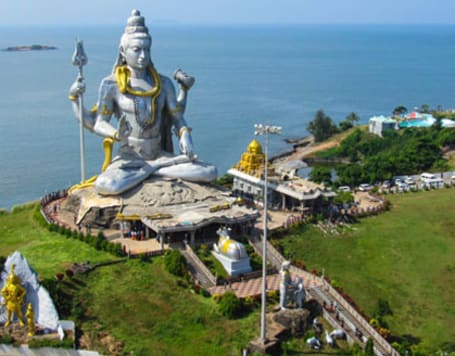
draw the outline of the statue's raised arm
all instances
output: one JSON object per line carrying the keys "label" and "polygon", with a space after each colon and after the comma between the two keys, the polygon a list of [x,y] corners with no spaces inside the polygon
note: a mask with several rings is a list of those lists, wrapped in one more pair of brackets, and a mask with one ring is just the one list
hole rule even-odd
{"label": "statue's raised arm", "polygon": [[[120,41],[119,51],[112,73],[104,78],[100,86],[96,110],[91,113],[83,107],[84,125],[100,136],[114,138],[119,144],[118,153],[104,172],[100,174],[95,183],[95,187],[98,193],[106,195],[114,195],[119,194],[135,186],[152,175],[163,176],[201,182],[209,182],[217,177],[216,167],[196,160],[193,150],[191,131],[183,116],[187,98],[187,92],[194,82],[193,78],[180,71],[176,71],[175,77],[181,89],[177,99],[174,86],[170,79],[158,73],[151,60],[150,51],[152,40],[144,20],[139,11],[133,10]],[[77,80],[70,88],[70,99],[82,94],[86,88],[84,84]],[[178,137],[181,154],[175,156],[171,139],[173,131]],[[76,100],[72,100],[75,113],[80,111]],[[112,123],[113,117],[117,120],[116,124]]]}

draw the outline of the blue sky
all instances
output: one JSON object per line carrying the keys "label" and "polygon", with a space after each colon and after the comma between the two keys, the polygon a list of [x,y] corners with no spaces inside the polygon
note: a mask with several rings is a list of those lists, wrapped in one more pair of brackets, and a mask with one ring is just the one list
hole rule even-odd
{"label": "blue sky", "polygon": [[363,23],[372,24],[455,24],[455,0],[258,0],[143,0],[139,1],[115,0],[78,0],[74,1],[56,0],[0,0],[0,25],[26,25],[37,24],[41,25],[68,24],[123,24],[132,8],[137,8],[144,14],[148,22],[162,23],[203,24],[337,24]]}

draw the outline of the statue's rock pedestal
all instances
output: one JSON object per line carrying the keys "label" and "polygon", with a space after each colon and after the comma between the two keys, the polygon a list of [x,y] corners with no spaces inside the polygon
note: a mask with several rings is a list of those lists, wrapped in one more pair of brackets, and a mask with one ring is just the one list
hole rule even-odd
{"label": "statue's rock pedestal", "polygon": [[248,346],[248,351],[253,354],[256,353],[264,355],[267,354],[272,355],[276,355],[280,354],[281,348],[280,342],[277,338],[263,340],[260,338],[250,341],[250,342]]}
{"label": "statue's rock pedestal", "polygon": [[280,343],[290,337],[303,335],[310,326],[311,312],[306,309],[288,309],[282,310],[278,309],[279,310],[267,313],[266,320],[267,339],[265,342],[260,338],[250,341],[248,348],[249,352],[263,354],[280,354],[281,348]]}
{"label": "statue's rock pedestal", "polygon": [[308,329],[310,324],[311,314],[310,310],[304,309],[284,309],[286,310],[281,310],[273,314],[272,319],[275,323],[282,325],[286,329],[290,336],[299,336],[304,334]]}

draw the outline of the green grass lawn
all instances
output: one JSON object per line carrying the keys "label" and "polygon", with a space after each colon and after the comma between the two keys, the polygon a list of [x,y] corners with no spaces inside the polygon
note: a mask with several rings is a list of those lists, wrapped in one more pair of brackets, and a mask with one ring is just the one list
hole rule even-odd
{"label": "green grass lawn", "polygon": [[394,314],[386,319],[394,335],[410,334],[421,339],[422,346],[437,350],[444,345],[455,352],[455,189],[445,189],[436,191],[390,195],[386,196],[392,203],[391,210],[381,215],[364,219],[340,236],[326,236],[314,227],[307,227],[280,241],[286,256],[303,260],[309,270],[316,269],[320,271],[324,268],[330,278],[336,280],[367,314],[373,315],[379,297],[389,302]]}
{"label": "green grass lawn", "polygon": [[33,208],[27,208],[16,212],[0,215],[0,255],[6,257],[17,250],[24,256],[32,267],[41,277],[46,278],[52,277],[58,272],[62,272],[74,262],[84,262],[89,261],[93,263],[119,259],[108,253],[96,250],[92,247],[83,242],[72,239],[68,239],[57,233],[51,232],[39,225],[33,218]]}

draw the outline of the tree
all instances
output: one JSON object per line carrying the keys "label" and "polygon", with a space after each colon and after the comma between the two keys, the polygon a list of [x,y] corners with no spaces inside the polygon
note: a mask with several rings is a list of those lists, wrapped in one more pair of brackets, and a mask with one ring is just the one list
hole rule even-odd
{"label": "tree", "polygon": [[419,109],[419,112],[424,113],[429,113],[430,110],[430,106],[427,104],[422,104]]}
{"label": "tree", "polygon": [[327,167],[315,166],[310,173],[309,177],[311,181],[318,183],[323,183],[327,185],[331,185],[332,181],[331,169]]}
{"label": "tree", "polygon": [[234,319],[240,315],[243,309],[243,302],[236,296],[234,292],[228,291],[223,295],[219,304],[219,309],[222,315],[223,315],[230,319]]}
{"label": "tree", "polygon": [[314,136],[315,142],[320,142],[325,140],[330,137],[334,134],[339,132],[338,128],[330,117],[326,115],[322,109],[317,111],[313,120],[309,122],[307,126],[307,130]]}
{"label": "tree", "polygon": [[406,107],[402,106],[398,106],[393,110],[393,114],[394,116],[396,115],[400,116],[406,114],[408,111]]}
{"label": "tree", "polygon": [[164,260],[164,264],[167,271],[177,276],[184,276],[186,269],[186,261],[182,254],[177,250],[169,250],[165,253]]}
{"label": "tree", "polygon": [[340,131],[344,132],[353,127],[352,123],[351,123],[348,121],[345,120],[339,123],[339,125]]}
{"label": "tree", "polygon": [[354,112],[350,112],[352,113],[348,114],[344,120],[345,121],[340,122],[339,125],[341,131],[345,131],[355,126],[355,125],[360,119],[358,115]]}
{"label": "tree", "polygon": [[358,121],[359,123],[360,118],[355,112],[352,112],[346,116],[345,121],[349,122],[354,126]]}

